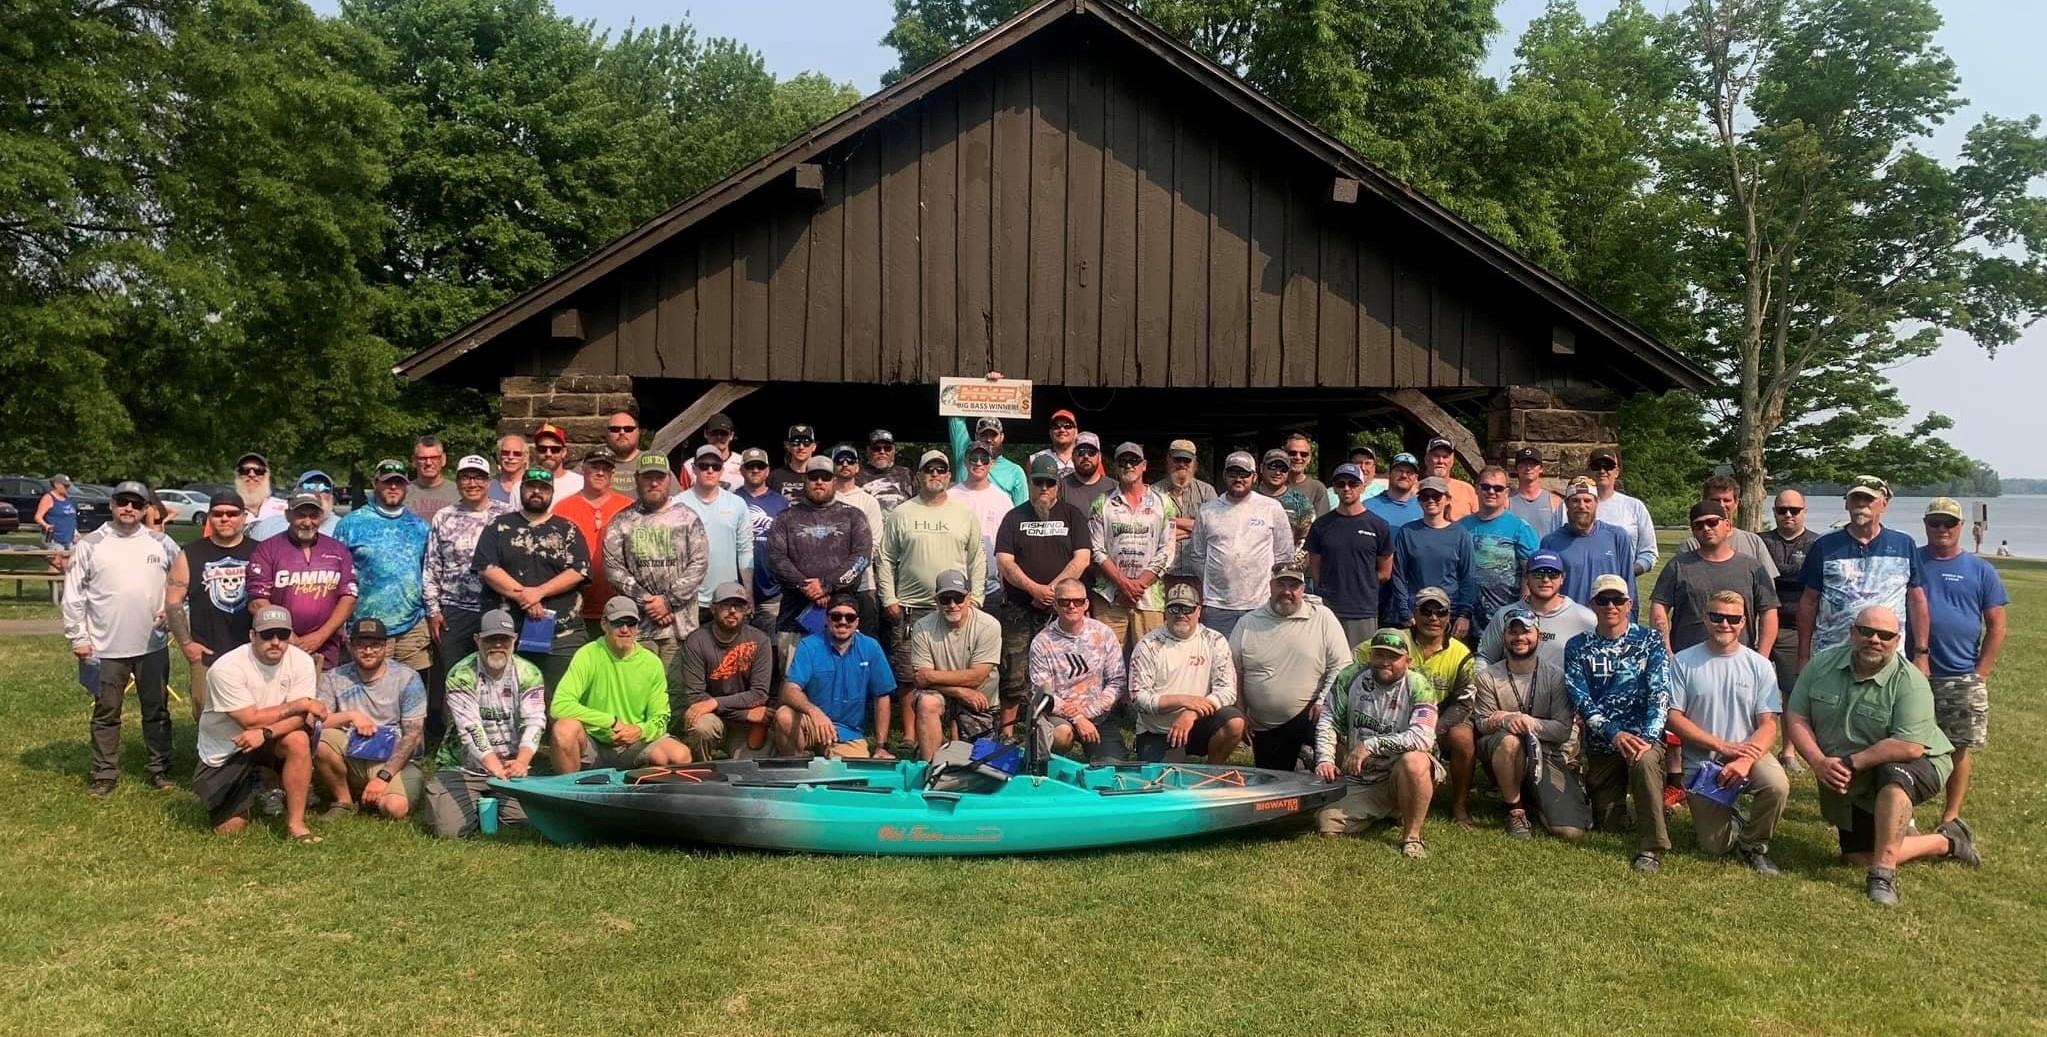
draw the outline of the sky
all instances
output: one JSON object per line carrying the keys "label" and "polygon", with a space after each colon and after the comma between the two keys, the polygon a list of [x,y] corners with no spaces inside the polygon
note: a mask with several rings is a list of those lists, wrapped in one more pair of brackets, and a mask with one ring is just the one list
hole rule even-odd
{"label": "sky", "polygon": [[[726,36],[760,51],[770,71],[783,78],[814,69],[868,93],[878,89],[881,74],[894,64],[894,54],[879,42],[894,16],[891,0],[705,0],[683,9],[647,0],[554,0],[561,13],[613,29],[687,18],[703,37]],[[1934,355],[1902,365],[1892,373],[1915,417],[1932,410],[1953,417],[1956,426],[1944,434],[1958,447],[2009,477],[2047,478],[2047,465],[2027,441],[2047,426],[2030,412],[2040,402],[2039,387],[2047,386],[2047,322],[2041,322],[1994,358],[1965,338],[1952,335]],[[1947,160],[1955,155],[1965,131],[1985,114],[2015,117],[2047,110],[2047,95],[2037,62],[2037,42],[2047,38],[2047,4],[2030,0],[1937,0],[1946,23],[1937,40],[1957,63],[1963,96],[1973,102],[1936,133],[1928,149]],[[1511,69],[1514,41],[1543,7],[1543,0],[1502,0],[1497,13],[1503,27],[1487,69],[1502,77]],[[1612,0],[1578,0],[1588,19],[1597,19],[1613,6]],[[1676,0],[1646,0],[1652,12],[1666,10]],[[332,13],[336,0],[312,0],[314,8]]]}

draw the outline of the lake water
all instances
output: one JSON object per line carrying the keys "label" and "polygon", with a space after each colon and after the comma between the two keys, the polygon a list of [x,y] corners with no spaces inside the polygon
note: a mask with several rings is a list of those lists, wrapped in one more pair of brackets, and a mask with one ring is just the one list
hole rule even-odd
{"label": "lake water", "polygon": [[[2006,496],[1991,498],[1960,497],[1966,515],[1973,521],[1979,503],[1988,506],[1989,520],[1982,551],[1986,556],[1995,554],[1999,541],[2008,541],[2013,555],[2026,558],[2047,558],[2047,495]],[[1925,541],[1922,519],[1930,498],[1897,497],[1891,501],[1885,516],[1885,525],[1908,532],[1921,544]],[[1808,496],[1808,527],[1823,531],[1845,520],[1846,512],[1840,501]],[[1962,544],[1965,549],[1972,549],[1973,542],[1965,522]]]}

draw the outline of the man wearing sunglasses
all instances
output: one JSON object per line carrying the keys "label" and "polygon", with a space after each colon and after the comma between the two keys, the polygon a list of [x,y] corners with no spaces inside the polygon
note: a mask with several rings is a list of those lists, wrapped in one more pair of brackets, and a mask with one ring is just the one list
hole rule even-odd
{"label": "man wearing sunglasses", "polygon": [[[789,508],[790,500],[770,486],[770,465],[767,453],[759,448],[747,448],[738,455],[741,484],[736,494],[747,509],[747,515],[753,541],[753,611],[750,621],[755,627],[771,635],[775,632],[785,591],[774,573],[768,542],[776,519]],[[778,657],[777,674],[782,661]]]}
{"label": "man wearing sunglasses", "polygon": [[836,595],[844,594],[858,612],[859,603],[855,592],[872,561],[874,539],[865,515],[858,509],[835,499],[836,474],[831,460],[813,456],[805,462],[803,494],[775,519],[768,536],[768,553],[773,575],[786,596],[777,621],[777,648],[784,660],[791,658],[806,630],[804,614],[810,607],[823,611]]}
{"label": "man wearing sunglasses", "polygon": [[1786,713],[1790,741],[1815,774],[1823,819],[1836,827],[1843,861],[1866,868],[1865,893],[1872,902],[1884,907],[1898,904],[1897,867],[1915,859],[1949,857],[1973,867],[1981,862],[1970,827],[1958,819],[1942,823],[1933,834],[1907,834],[1914,808],[1939,792],[1951,775],[1953,746],[1938,725],[1932,692],[1925,676],[1901,660],[1902,626],[1895,611],[1872,604],[1851,617],[1848,642],[1812,655],[1791,694]]}
{"label": "man wearing sunglasses", "polygon": [[[683,639],[698,627],[701,590],[710,566],[710,540],[699,512],[669,494],[669,465],[667,456],[644,451],[635,465],[635,500],[613,518],[598,550],[613,593],[637,606],[634,618],[640,639],[665,666],[673,662]],[[719,489],[714,477],[709,488]]]}
{"label": "man wearing sunglasses", "polygon": [[1061,478],[1061,498],[1084,513],[1091,513],[1096,499],[1112,491],[1117,483],[1104,472],[1101,442],[1094,432],[1078,433],[1071,455],[1072,469]]}
{"label": "man wearing sunglasses", "polygon": [[1174,748],[1217,765],[1226,764],[1245,736],[1246,722],[1238,701],[1237,677],[1227,638],[1199,623],[1199,593],[1189,584],[1175,584],[1165,596],[1163,625],[1144,636],[1132,651],[1128,669],[1129,688],[1135,723],[1137,754],[1142,761],[1159,762]]}
{"label": "man wearing sunglasses", "polygon": [[[1790,689],[1800,672],[1798,656],[1798,607],[1803,594],[1802,573],[1806,558],[1820,535],[1805,527],[1806,500],[1798,490],[1787,489],[1780,492],[1773,501],[1773,527],[1760,536],[1776,570],[1775,587],[1779,601],[1777,637],[1767,652],[1776,671],[1780,689]],[[1802,771],[1803,765],[1786,740],[1780,755],[1780,763],[1790,772]]]}
{"label": "man wearing sunglasses", "polygon": [[1707,500],[1692,505],[1689,521],[1697,547],[1680,552],[1661,570],[1651,594],[1651,624],[1661,633],[1671,653],[1680,652],[1708,640],[1710,600],[1721,591],[1735,592],[1743,603],[1742,643],[1750,648],[1775,644],[1778,606],[1774,581],[1761,562],[1737,552],[1731,543],[1732,523],[1719,503]]}
{"label": "man wearing sunglasses", "polygon": [[1178,512],[1170,500],[1144,484],[1146,465],[1143,449],[1135,442],[1124,442],[1116,448],[1117,489],[1096,498],[1089,521],[1095,572],[1093,615],[1111,628],[1128,650],[1163,623],[1166,601],[1162,580],[1177,554],[1173,522]]}
{"label": "man wearing sunglasses", "polygon": [[940,573],[936,580],[937,611],[918,620],[910,634],[911,691],[907,697],[919,757],[930,762],[951,730],[958,739],[970,740],[996,735],[1000,710],[998,666],[1002,651],[1000,622],[973,605],[967,575],[956,568]]}
{"label": "man wearing sunglasses", "polygon": [[1539,539],[1560,527],[1564,520],[1563,500],[1559,495],[1547,489],[1542,482],[1545,462],[1541,449],[1531,446],[1520,449],[1514,457],[1515,489],[1509,494],[1508,509],[1530,526]]}
{"label": "man wearing sunglasses", "polygon": [[1302,749],[1312,743],[1325,694],[1353,657],[1337,615],[1325,604],[1307,599],[1304,572],[1287,564],[1271,571],[1266,602],[1236,623],[1227,637],[1240,683],[1239,698],[1247,715],[1255,766],[1291,772],[1299,766]]}
{"label": "man wearing sunglasses", "polygon": [[330,795],[329,818],[343,815],[357,807],[390,819],[405,818],[421,800],[424,782],[416,759],[423,737],[428,705],[423,677],[416,669],[389,658],[390,637],[383,623],[372,617],[358,617],[349,625],[349,661],[321,675],[318,695],[328,711],[325,728],[314,747],[314,772]]}
{"label": "man wearing sunglasses", "polygon": [[1941,821],[1957,821],[1970,778],[1972,751],[1987,745],[1988,692],[1987,683],[2000,656],[2006,635],[2008,595],[1995,568],[1961,546],[1962,504],[1944,496],[1930,501],[1923,519],[1927,543],[1921,554],[1930,613],[1929,668],[1937,722],[1956,750]]}
{"label": "man wearing sunglasses", "polygon": [[273,495],[270,464],[262,453],[247,452],[236,461],[235,490],[242,501],[245,514],[245,531],[253,533],[251,527],[254,523],[273,517],[282,517],[285,511],[285,500]]}
{"label": "man wearing sunglasses", "polygon": [[425,521],[430,521],[442,509],[455,503],[460,497],[458,482],[444,475],[449,459],[445,446],[437,436],[425,435],[417,438],[412,451],[413,478],[405,499],[405,506]]}
{"label": "man wearing sunglasses", "polygon": [[1424,517],[1394,531],[1396,609],[1393,614],[1395,625],[1407,626],[1412,620],[1421,588],[1438,588],[1447,596],[1452,617],[1450,636],[1461,639],[1468,635],[1476,596],[1474,546],[1470,533],[1449,518],[1451,503],[1445,481],[1435,476],[1422,480],[1417,495]]}
{"label": "man wearing sunglasses", "polygon": [[238,494],[222,491],[209,500],[206,534],[179,552],[171,564],[164,607],[171,632],[187,660],[190,677],[190,702],[195,722],[205,709],[206,675],[208,666],[222,655],[248,643],[251,615],[248,605],[248,563],[258,545],[242,533],[246,512]]}
{"label": "man wearing sunglasses", "polygon": [[[1073,453],[1079,442],[1080,433],[1077,427],[1077,418],[1073,411],[1060,408],[1053,413],[1048,423],[1048,434],[1050,446],[1031,455],[1030,460],[1034,462],[1038,457],[1047,457],[1053,460],[1062,477],[1072,473],[1074,469]],[[996,378],[997,374],[991,373],[990,378]],[[1100,442],[1097,437],[1097,450]]]}
{"label": "man wearing sunglasses", "polygon": [[535,464],[549,472],[553,478],[555,500],[564,501],[580,493],[585,485],[582,475],[568,467],[566,431],[552,423],[543,423],[532,436],[531,443]]}
{"label": "man wearing sunglasses", "polygon": [[[423,794],[422,813],[428,829],[440,838],[460,838],[478,830],[478,803],[488,792],[487,779],[526,777],[547,727],[544,682],[537,668],[513,652],[517,628],[508,612],[495,610],[479,617],[468,655],[464,653],[449,670],[446,706],[452,735],[440,747],[436,769]],[[523,824],[525,817],[515,798],[501,797],[498,809],[501,824]]]}
{"label": "man wearing sunglasses", "polygon": [[1120,757],[1123,750],[1116,714],[1128,684],[1123,648],[1108,627],[1088,616],[1089,592],[1081,579],[1066,579],[1053,586],[1056,620],[1037,634],[1030,645],[1028,667],[1031,690],[1049,697],[1050,711],[1036,719],[1031,733],[1040,754],[1063,753],[1079,744],[1089,761]]}
{"label": "man wearing sunglasses", "polygon": [[1687,794],[1699,850],[1714,857],[1732,852],[1760,875],[1775,876],[1780,871],[1768,855],[1769,844],[1790,795],[1789,780],[1773,754],[1779,735],[1782,697],[1769,661],[1744,643],[1742,631],[1752,613],[1744,596],[1733,590],[1719,590],[1708,599],[1706,640],[1676,652],[1672,661],[1673,696],[1668,717],[1668,729],[1681,740],[1684,786],[1690,790],[1701,768],[1710,762],[1719,768],[1713,780],[1721,789],[1738,789],[1748,802],[1738,815],[1732,805],[1696,791]]}
{"label": "man wearing sunglasses", "polygon": [[[835,479],[833,487],[834,499],[857,509],[865,516],[873,543],[870,557],[878,559],[886,530],[887,512],[879,500],[858,483],[862,463],[859,452],[849,444],[837,444],[827,455],[833,465]],[[887,644],[889,640],[883,637],[882,615],[874,567],[870,566],[862,575],[856,590],[862,614],[862,632]],[[902,714],[907,724],[908,714]]]}
{"label": "man wearing sunglasses", "polygon": [[581,461],[584,484],[580,492],[555,498],[554,513],[570,522],[582,537],[592,560],[591,579],[583,593],[578,617],[583,624],[588,638],[602,637],[601,609],[615,593],[602,563],[606,535],[614,518],[633,504],[634,498],[613,489],[617,463],[610,447],[599,445],[587,451]]}
{"label": "man wearing sunglasses", "polygon": [[891,725],[891,700],[896,684],[881,644],[859,631],[860,613],[854,596],[842,590],[829,595],[824,604],[824,631],[802,637],[791,654],[773,722],[777,752],[785,756],[814,752],[842,758],[893,758],[885,748],[868,740],[864,727],[870,712],[876,740],[885,737]]}
{"label": "man wearing sunglasses", "polygon": [[1918,545],[1910,535],[1881,524],[1892,494],[1883,479],[1865,475],[1851,479],[1844,500],[1850,519],[1845,527],[1820,536],[1808,553],[1801,577],[1803,589],[1799,603],[1799,664],[1826,649],[1845,643],[1854,616],[1868,606],[1879,605],[1904,618],[1905,643],[1922,675],[1929,673],[1926,655],[1930,639],[1928,605]]}
{"label": "man wearing sunglasses", "polygon": [[514,509],[519,504],[523,474],[533,464],[529,445],[524,436],[510,433],[498,439],[496,449],[499,477],[491,482],[488,491],[489,498]]}
{"label": "man wearing sunglasses", "polygon": [[1424,477],[1441,479],[1447,488],[1446,494],[1449,502],[1446,514],[1454,521],[1477,511],[1479,503],[1478,496],[1472,483],[1454,477],[1453,470],[1456,459],[1454,445],[1446,438],[1438,437],[1430,440],[1425,449],[1423,457],[1425,464]]}
{"label": "man wearing sunglasses", "polygon": [[[302,494],[310,494],[315,497],[321,509],[318,531],[331,537],[338,525],[339,517],[334,510],[334,482],[324,470],[312,469],[302,473],[293,485],[292,497]],[[293,508],[288,499],[276,513],[266,515],[247,528],[247,536],[260,543],[285,533],[292,525],[290,518]]]}
{"label": "man wearing sunglasses", "polygon": [[1167,449],[1168,474],[1151,487],[1174,503],[1177,515],[1174,521],[1176,539],[1183,543],[1192,533],[1199,507],[1218,495],[1214,485],[1195,477],[1196,447],[1192,440],[1177,439],[1170,442]]}
{"label": "man wearing sunglasses", "polygon": [[1497,611],[1516,600],[1520,592],[1520,575],[1529,559],[1540,549],[1538,533],[1507,507],[1512,490],[1505,468],[1489,466],[1479,471],[1477,485],[1478,509],[1456,521],[1472,537],[1474,594],[1473,632],[1482,637]]}
{"label": "man wearing sunglasses", "polygon": [[1201,506],[1194,532],[1185,548],[1183,568],[1197,573],[1203,593],[1202,622],[1226,636],[1246,614],[1265,603],[1272,571],[1277,567],[1294,567],[1295,546],[1288,514],[1274,498],[1254,492],[1258,464],[1248,452],[1238,451],[1226,456],[1222,470],[1223,494]]}
{"label": "man wearing sunglasses", "polygon": [[[1538,652],[1544,661],[1561,671],[1566,643],[1578,634],[1593,630],[1597,624],[1592,611],[1584,605],[1574,601],[1562,592],[1565,581],[1564,562],[1554,551],[1542,550],[1532,556],[1522,580],[1523,594],[1517,605],[1527,609],[1538,621],[1539,643]],[[1490,626],[1480,640],[1478,652],[1484,662],[1497,663],[1506,657],[1507,651],[1499,631]]]}
{"label": "man wearing sunglasses", "polygon": [[1012,723],[1028,694],[1028,650],[1033,637],[1055,618],[1053,587],[1064,580],[1077,578],[1086,571],[1092,557],[1089,517],[1060,499],[1058,467],[1051,457],[1035,457],[1030,464],[1031,498],[1005,514],[996,534],[995,559],[1004,586],[996,615],[1003,628],[1003,655],[1001,687],[1004,725]]}
{"label": "man wearing sunglasses", "polygon": [[[1009,496],[1011,507],[1023,505],[1029,499],[1029,479],[1024,467],[1006,458],[1003,451],[1006,440],[1005,427],[1001,417],[985,416],[975,419],[970,440],[966,419],[954,416],[947,419],[951,456],[957,464],[964,465],[970,443],[984,447],[992,457],[988,479]],[[1001,372],[990,372],[986,377],[992,381],[1001,381]]]}
{"label": "man wearing sunglasses", "polygon": [[1325,485],[1313,475],[1310,466],[1313,456],[1313,442],[1306,434],[1297,431],[1289,434],[1281,447],[1289,462],[1289,485],[1308,501],[1316,518],[1333,508],[1333,499]]}
{"label": "man wearing sunglasses", "polygon": [[1341,621],[1347,643],[1353,648],[1363,643],[1378,627],[1378,610],[1383,586],[1391,579],[1394,562],[1392,532],[1384,520],[1364,507],[1364,473],[1354,463],[1339,466],[1330,480],[1337,507],[1315,520],[1303,545],[1307,554],[1307,570],[1324,602]]}
{"label": "man wearing sunglasses", "polygon": [[[1773,581],[1781,574],[1761,535],[1739,528],[1739,511],[1740,505],[1738,484],[1731,476],[1715,475],[1708,478],[1703,485],[1700,499],[1718,504],[1723,509],[1729,529],[1729,544],[1737,554],[1753,559],[1763,566]],[[1698,538],[1693,534],[1680,542],[1677,549],[1680,553],[1698,548]]]}
{"label": "man wearing sunglasses", "polygon": [[280,535],[260,542],[249,563],[249,592],[252,610],[279,604],[292,616],[296,646],[314,657],[324,671],[339,664],[342,629],[354,611],[359,590],[351,552],[341,542],[320,530],[326,510],[321,498],[312,492],[300,491],[289,502],[289,528]]}
{"label": "man wearing sunglasses", "polygon": [[692,761],[688,747],[668,732],[671,708],[666,671],[660,659],[639,643],[640,612],[631,598],[621,595],[608,601],[603,612],[604,635],[601,640],[583,645],[575,654],[549,704],[552,756],[556,773],[571,773],[583,769],[628,769],[647,766],[678,766]]}
{"label": "man wearing sunglasses", "polygon": [[1261,459],[1257,491],[1261,494],[1276,501],[1287,515],[1289,535],[1295,547],[1295,555],[1291,560],[1298,565],[1305,565],[1305,560],[1299,552],[1316,515],[1315,506],[1291,481],[1291,463],[1286,450],[1275,448],[1266,452]]}
{"label": "man wearing sunglasses", "polygon": [[747,590],[750,599],[752,591],[754,543],[748,507],[738,494],[726,490],[722,483],[725,458],[716,445],[706,444],[698,448],[691,463],[695,477],[688,490],[674,498],[695,513],[705,531],[708,565],[698,587],[697,603],[699,626],[710,621],[716,587],[735,582]]}
{"label": "man wearing sunglasses", "polygon": [[1435,788],[1445,780],[1445,770],[1432,752],[1436,736],[1437,708],[1433,683],[1409,666],[1409,645],[1405,631],[1384,627],[1367,641],[1363,657],[1339,673],[1319,712],[1315,730],[1316,775],[1324,782],[1347,781],[1343,799],[1317,812],[1317,829],[1324,835],[1362,834],[1383,819],[1396,819],[1401,827],[1400,852],[1415,861],[1429,857],[1421,832]]}
{"label": "man wearing sunglasses", "polygon": [[484,531],[499,517],[513,510],[511,506],[491,498],[488,491],[492,483],[490,463],[481,455],[466,455],[457,463],[455,480],[459,496],[455,503],[437,512],[430,520],[424,589],[429,631],[436,644],[437,669],[452,674],[454,665],[470,654],[485,606],[486,590],[473,568],[476,547]]}
{"label": "man wearing sunglasses", "polygon": [[1605,573],[1593,580],[1591,602],[1598,623],[1594,630],[1571,639],[1565,650],[1565,688],[1584,726],[1582,742],[1583,779],[1598,827],[1607,831],[1624,828],[1630,816],[1639,837],[1632,870],[1645,874],[1659,873],[1662,855],[1670,848],[1665,815],[1665,749],[1663,737],[1672,690],[1668,652],[1655,631],[1630,621],[1630,580],[1619,574]]}
{"label": "man wearing sunglasses", "polygon": [[[915,686],[912,644],[917,624],[938,610],[938,579],[949,570],[965,573],[969,595],[978,608],[984,597],[986,560],[978,518],[970,508],[947,493],[952,482],[950,462],[942,451],[928,450],[919,459],[917,497],[903,502],[887,518],[875,566],[877,593],[889,626],[888,655],[899,689],[906,693]],[[915,741],[916,733],[908,729],[914,721],[907,698],[900,703],[907,740]]]}
{"label": "man wearing sunglasses", "polygon": [[[884,516],[904,501],[916,495],[916,482],[908,468],[896,463],[896,445],[893,433],[886,429],[877,428],[870,431],[867,444],[867,454],[864,460],[855,452],[855,470],[850,480],[842,479],[839,492],[843,496],[847,489],[856,486],[871,496]],[[834,464],[841,463],[837,453],[840,448],[834,447]]]}
{"label": "man wearing sunglasses", "polygon": [[579,618],[580,601],[594,565],[584,536],[566,519],[552,513],[553,490],[550,471],[536,466],[523,473],[519,510],[496,517],[479,537],[471,567],[494,595],[489,606],[509,611],[520,625],[521,654],[541,669],[551,696],[559,687],[578,650],[587,643],[588,633]]}
{"label": "man wearing sunglasses", "polygon": [[247,827],[262,788],[264,770],[274,770],[283,795],[286,833],[301,844],[322,841],[306,826],[305,817],[313,771],[310,729],[328,714],[317,696],[317,669],[312,659],[292,644],[292,616],[279,606],[254,611],[248,643],[222,654],[209,668],[207,706],[198,724],[198,765],[192,788],[216,833],[233,834]]}
{"label": "man wearing sunglasses", "polygon": [[[640,440],[641,430],[637,416],[630,411],[622,410],[608,415],[604,437],[604,445],[611,453],[615,466],[631,471],[641,452]],[[710,423],[706,422],[707,438]]]}
{"label": "man wearing sunglasses", "polygon": [[[424,569],[430,534],[429,524],[404,505],[410,486],[407,464],[394,458],[383,459],[374,467],[374,501],[353,510],[337,524],[335,538],[350,549],[360,592],[355,615],[380,620],[390,639],[389,658],[423,675],[432,668],[431,641],[425,620]],[[440,730],[439,709],[434,709],[434,728]]]}
{"label": "man wearing sunglasses", "polygon": [[1589,461],[1590,475],[1597,488],[1598,496],[1597,514],[1600,520],[1617,526],[1629,535],[1634,553],[1629,581],[1632,586],[1636,578],[1654,568],[1659,556],[1653,521],[1645,503],[1638,498],[1617,490],[1621,469],[1616,450],[1603,448],[1593,452]]}
{"label": "man wearing sunglasses", "polygon": [[684,739],[694,760],[709,761],[720,747],[730,759],[764,746],[768,724],[749,719],[748,713],[767,705],[773,685],[773,647],[766,634],[747,622],[751,604],[746,586],[731,580],[714,588],[710,620],[686,637],[671,671],[671,689],[682,712],[671,719],[672,729]]}
{"label": "man wearing sunglasses", "polygon": [[804,496],[808,466],[816,453],[816,433],[812,426],[805,424],[793,424],[787,430],[784,443],[784,463],[770,473],[768,484],[794,503]]}
{"label": "man wearing sunglasses", "polygon": [[126,684],[133,678],[141,708],[148,783],[157,790],[169,790],[172,725],[168,702],[169,652],[160,635],[172,568],[181,550],[170,537],[145,527],[143,517],[150,496],[146,485],[125,480],[113,487],[111,521],[76,541],[66,572],[61,610],[63,630],[79,662],[98,657],[100,681],[93,694],[88,792],[97,799],[111,795],[117,779]]}
{"label": "man wearing sunglasses", "polygon": [[1565,691],[1561,664],[1561,645],[1555,661],[1543,656],[1540,646],[1546,642],[1541,622],[1528,607],[1517,603],[1502,609],[1488,634],[1503,643],[1503,658],[1479,669],[1475,678],[1472,723],[1478,738],[1476,752],[1500,792],[1506,812],[1505,834],[1514,839],[1532,839],[1533,825],[1527,804],[1531,800],[1546,832],[1574,843],[1592,826],[1591,812],[1575,769],[1568,764],[1564,750],[1575,729],[1575,712]]}

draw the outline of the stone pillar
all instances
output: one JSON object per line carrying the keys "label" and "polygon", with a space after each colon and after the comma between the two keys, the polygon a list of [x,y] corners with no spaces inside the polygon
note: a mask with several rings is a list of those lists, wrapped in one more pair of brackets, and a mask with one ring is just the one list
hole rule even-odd
{"label": "stone pillar", "polygon": [[1541,450],[1545,458],[1545,484],[1559,491],[1570,477],[1585,473],[1591,452],[1602,447],[1618,448],[1618,397],[1609,391],[1590,387],[1564,387],[1560,388],[1512,387],[1500,391],[1493,399],[1488,418],[1487,458],[1512,470],[1511,459],[1523,447],[1534,446]]}
{"label": "stone pillar", "polygon": [[602,443],[609,414],[621,410],[637,410],[629,375],[565,374],[553,378],[507,377],[500,380],[501,397],[498,435],[519,434],[529,438],[539,425],[550,422],[563,428],[568,438],[568,465],[576,464],[587,450]]}

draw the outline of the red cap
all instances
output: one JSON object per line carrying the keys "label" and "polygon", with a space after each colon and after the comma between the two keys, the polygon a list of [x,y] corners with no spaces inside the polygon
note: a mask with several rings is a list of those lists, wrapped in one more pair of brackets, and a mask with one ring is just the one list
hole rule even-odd
{"label": "red cap", "polygon": [[1077,417],[1071,410],[1064,409],[1054,411],[1049,420],[1055,421],[1063,417],[1067,420],[1072,422],[1078,424]]}
{"label": "red cap", "polygon": [[566,435],[562,428],[552,423],[543,423],[535,432],[533,437],[536,441],[545,437],[552,437],[558,442],[566,445]]}

